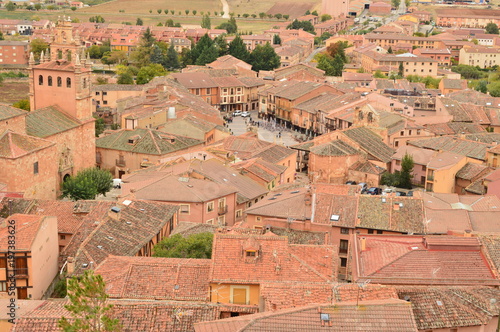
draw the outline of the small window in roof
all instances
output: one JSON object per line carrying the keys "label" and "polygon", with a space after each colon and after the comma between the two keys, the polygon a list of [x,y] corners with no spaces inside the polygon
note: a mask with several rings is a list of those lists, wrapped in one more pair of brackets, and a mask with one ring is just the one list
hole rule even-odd
{"label": "small window in roof", "polygon": [[340,215],[338,215],[332,214],[330,218],[330,221],[339,221],[340,217]]}

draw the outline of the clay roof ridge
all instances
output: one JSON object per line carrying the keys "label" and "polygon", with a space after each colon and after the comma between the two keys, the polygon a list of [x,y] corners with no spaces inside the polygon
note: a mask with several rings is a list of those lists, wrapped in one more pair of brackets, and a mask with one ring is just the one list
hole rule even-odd
{"label": "clay roof ridge", "polygon": [[[132,272],[133,264],[131,264],[128,266],[128,270],[125,275],[124,282],[125,285],[130,283],[129,282],[130,276]],[[126,287],[122,287],[121,293],[120,296],[122,298],[124,298],[126,294],[124,294],[126,291]],[[103,264],[105,260],[106,261],[105,259],[103,262]]]}
{"label": "clay roof ridge", "polygon": [[301,259],[296,255],[292,253],[289,253],[290,256],[296,259],[299,263],[307,268],[313,272],[318,276],[328,282],[333,281],[326,276],[325,276],[308,264],[303,260]]}
{"label": "clay roof ridge", "polygon": [[484,312],[488,315],[492,317],[498,315],[498,313],[493,313],[487,310],[480,306],[479,306],[474,302],[462,296],[462,295],[455,291],[455,289],[451,288],[450,290],[452,294],[453,294],[469,304],[469,305],[474,306],[474,307],[479,309]]}
{"label": "clay roof ridge", "polygon": [[407,252],[395,259],[382,266],[377,268],[375,271],[370,274],[369,275],[369,276],[373,276],[375,277],[377,273],[378,273],[385,268],[393,264],[397,261],[401,260],[410,254],[414,251],[427,251],[424,249],[414,249],[416,250],[409,251]]}

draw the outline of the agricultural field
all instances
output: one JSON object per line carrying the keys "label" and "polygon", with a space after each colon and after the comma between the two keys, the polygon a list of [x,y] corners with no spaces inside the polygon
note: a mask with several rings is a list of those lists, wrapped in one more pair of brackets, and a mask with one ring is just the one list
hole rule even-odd
{"label": "agricultural field", "polygon": [[22,99],[28,99],[29,89],[29,85],[27,79],[20,81],[15,81],[7,80],[3,82],[0,88],[0,103],[12,104]]}
{"label": "agricultural field", "polygon": [[160,9],[164,11],[166,9],[175,11],[175,15],[178,15],[180,10],[181,15],[185,16],[185,10],[189,10],[190,14],[187,16],[192,16],[192,10],[197,10],[197,15],[201,21],[201,11],[206,12],[222,11],[222,3],[218,0],[196,0],[184,1],[176,0],[172,1],[156,0],[117,0],[93,6],[77,10],[80,13],[98,14],[103,16],[108,13],[111,14],[118,14],[120,10],[124,10],[124,14],[142,15],[145,14],[149,15],[150,10],[157,16],[167,17],[171,18],[172,15],[166,15],[163,11],[162,14],[157,14],[157,10]]}
{"label": "agricultural field", "polygon": [[269,14],[288,14],[292,18],[294,18],[303,15],[308,10],[312,11],[316,9],[321,10],[321,0],[313,0],[305,2],[301,0],[290,0],[286,2],[263,1],[249,0],[228,0],[229,7],[231,12],[243,14],[245,13],[252,14],[258,14],[262,12]]}

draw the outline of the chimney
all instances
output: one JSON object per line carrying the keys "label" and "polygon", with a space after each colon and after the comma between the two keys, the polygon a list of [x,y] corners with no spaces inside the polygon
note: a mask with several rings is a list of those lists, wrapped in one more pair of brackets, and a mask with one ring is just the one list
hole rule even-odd
{"label": "chimney", "polygon": [[113,206],[108,212],[108,217],[109,217],[114,220],[119,221],[120,217],[120,211],[121,211],[120,207],[116,206]]}
{"label": "chimney", "polygon": [[365,251],[366,249],[366,237],[361,237],[361,251]]}
{"label": "chimney", "polygon": [[471,230],[465,230],[464,235],[464,237],[472,237],[471,231],[472,232]]}
{"label": "chimney", "polygon": [[72,257],[68,257],[67,260],[67,275],[72,275],[74,273],[75,267],[74,258]]}

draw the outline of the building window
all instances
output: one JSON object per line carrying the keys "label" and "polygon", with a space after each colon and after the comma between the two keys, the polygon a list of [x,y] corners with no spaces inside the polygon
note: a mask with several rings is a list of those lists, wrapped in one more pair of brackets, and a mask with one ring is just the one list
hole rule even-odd
{"label": "building window", "polygon": [[87,80],[85,77],[83,80],[83,88],[86,88],[87,86]]}
{"label": "building window", "polygon": [[247,250],[245,253],[246,257],[255,257],[257,256],[257,252],[254,250]]}
{"label": "building window", "polygon": [[214,209],[214,203],[213,201],[208,203],[207,204],[207,212],[212,212]]}
{"label": "building window", "polygon": [[214,221],[214,219],[210,219],[205,222],[208,224],[209,224],[213,225]]}
{"label": "building window", "polygon": [[347,240],[340,240],[339,252],[342,253],[347,253],[348,251],[348,245],[349,241]]}
{"label": "building window", "polygon": [[381,230],[377,230],[377,234],[383,234],[383,231]]}
{"label": "building window", "polygon": [[62,78],[61,77],[57,77],[57,87],[61,87],[62,85]]}
{"label": "building window", "polygon": [[340,233],[343,234],[349,234],[349,229],[347,228],[341,228]]}
{"label": "building window", "polygon": [[101,92],[97,91],[96,90],[95,95],[100,95],[100,93]]}
{"label": "building window", "polygon": [[236,213],[236,218],[238,218],[242,217],[242,210],[240,209],[241,210],[237,210]]}
{"label": "building window", "polygon": [[39,172],[39,166],[38,161],[34,163],[33,166],[33,170],[34,174],[38,174]]}
{"label": "building window", "polygon": [[207,88],[206,90],[206,94],[211,94],[211,88]]}
{"label": "building window", "polygon": [[190,206],[187,204],[181,204],[180,207],[180,213],[183,214],[189,214],[190,212]]}
{"label": "building window", "polygon": [[43,85],[43,76],[41,75],[39,75],[39,85]]}
{"label": "building window", "polygon": [[346,267],[347,265],[347,258],[345,258],[341,257],[340,260],[340,266],[342,267]]}
{"label": "building window", "polygon": [[52,86],[53,82],[52,81],[52,76],[48,76],[48,86]]}
{"label": "building window", "polygon": [[107,95],[107,93],[108,92],[104,91],[102,93],[103,96]]}
{"label": "building window", "polygon": [[65,235],[60,235],[60,239],[63,240],[65,240],[66,236],[65,238]]}
{"label": "building window", "polygon": [[67,88],[71,88],[71,78],[67,78],[66,80],[66,84]]}
{"label": "building window", "polygon": [[369,229],[368,232],[368,234],[374,234],[374,230],[373,229]]}
{"label": "building window", "polygon": [[0,282],[0,292],[6,292],[7,290],[7,282]]}

